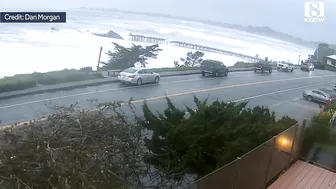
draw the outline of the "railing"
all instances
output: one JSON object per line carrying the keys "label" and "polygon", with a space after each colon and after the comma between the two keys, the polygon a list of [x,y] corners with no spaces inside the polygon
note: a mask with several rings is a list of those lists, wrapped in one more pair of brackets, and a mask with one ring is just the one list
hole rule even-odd
{"label": "railing", "polygon": [[178,41],[171,41],[161,38],[147,36],[139,35],[129,34],[129,40],[134,41],[150,43],[159,44],[169,44],[173,46],[181,47],[186,48],[199,50],[204,51],[231,56],[233,56],[253,62],[257,62],[264,59],[256,57],[233,52],[215,48],[194,44]]}
{"label": "railing", "polygon": [[258,147],[221,168],[206,176],[198,180],[194,183],[186,187],[186,189],[256,189],[267,188],[270,183],[281,173],[289,167],[299,157],[303,137],[303,133],[306,121],[304,121],[302,125],[296,124],[264,143]]}
{"label": "railing", "polygon": [[331,113],[328,117],[328,112],[326,112],[324,116],[322,115],[319,120],[307,121],[307,128],[305,132],[304,145],[303,144],[302,155],[304,160],[310,163],[323,168],[331,171],[336,173],[336,130],[335,125],[336,127],[336,119],[334,123],[329,123],[329,120],[332,115]]}
{"label": "railing", "polygon": [[169,44],[173,46],[181,47],[186,48],[199,50],[204,51],[221,54],[238,57],[253,62],[263,61],[261,60],[264,60],[258,57],[257,57],[246,55],[239,53],[237,53],[230,51],[220,49],[206,46],[189,43],[178,41],[170,41]]}

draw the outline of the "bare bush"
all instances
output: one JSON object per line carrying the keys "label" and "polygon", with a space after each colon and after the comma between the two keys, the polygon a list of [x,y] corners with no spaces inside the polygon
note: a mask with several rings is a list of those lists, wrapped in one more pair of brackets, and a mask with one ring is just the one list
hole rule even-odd
{"label": "bare bush", "polygon": [[85,189],[91,189],[118,188],[122,189],[139,188],[175,188],[177,183],[169,181],[164,172],[156,170],[148,164],[144,163],[145,156],[150,154],[144,145],[142,133],[142,129],[138,126],[128,121],[122,113],[115,110],[123,104],[128,104],[132,109],[132,105],[127,102],[119,102],[100,105],[96,111],[65,109],[43,120],[30,123],[25,126],[21,127],[10,128],[3,130],[0,136],[0,188],[7,188],[66,189],[74,189],[78,188]]}

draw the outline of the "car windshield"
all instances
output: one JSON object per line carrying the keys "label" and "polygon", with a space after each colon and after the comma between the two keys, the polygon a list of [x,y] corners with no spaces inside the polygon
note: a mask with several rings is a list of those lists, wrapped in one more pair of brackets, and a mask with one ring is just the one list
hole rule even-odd
{"label": "car windshield", "polygon": [[127,69],[126,69],[122,72],[129,73],[134,73],[138,70],[134,68],[129,68]]}

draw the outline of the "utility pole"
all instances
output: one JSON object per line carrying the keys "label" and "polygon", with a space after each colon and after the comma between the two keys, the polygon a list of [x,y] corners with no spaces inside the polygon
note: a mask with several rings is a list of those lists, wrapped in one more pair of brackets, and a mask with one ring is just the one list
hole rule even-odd
{"label": "utility pole", "polygon": [[100,64],[101,55],[103,47],[100,47],[99,57],[98,59],[97,70],[97,74],[99,72]]}
{"label": "utility pole", "polygon": [[300,59],[301,55],[299,53],[298,64],[299,66],[300,64]]}

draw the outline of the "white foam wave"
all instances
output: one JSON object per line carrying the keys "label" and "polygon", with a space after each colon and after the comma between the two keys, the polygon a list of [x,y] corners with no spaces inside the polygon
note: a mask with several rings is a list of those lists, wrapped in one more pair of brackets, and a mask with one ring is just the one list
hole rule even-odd
{"label": "white foam wave", "polygon": [[[128,35],[130,30],[144,31],[139,34],[160,37],[172,40],[178,40],[222,49],[253,56],[257,54],[261,57],[267,56],[272,60],[288,60],[296,64],[299,53],[302,57],[306,57],[314,50],[286,42],[243,32],[216,27],[204,26],[202,24],[188,23],[188,25],[183,25],[178,21],[174,24],[165,24],[164,21],[154,23],[150,21],[116,20],[103,21],[100,25],[94,23],[93,21],[88,24],[73,25],[70,27],[78,29],[62,29],[58,31],[53,31],[42,29],[22,29],[20,33],[13,33],[1,34],[0,39],[0,62],[1,66],[6,65],[4,69],[0,69],[0,78],[4,76],[20,73],[28,73],[36,71],[43,72],[68,68],[78,68],[86,66],[96,67],[99,49],[102,45],[105,52],[113,49],[112,41],[124,46],[130,46],[133,42],[125,40],[120,40],[94,36],[90,32],[101,33],[106,33],[111,29],[116,32],[124,38],[128,40]],[[148,66],[153,68],[164,67],[173,67],[173,61],[185,56],[187,52],[192,50],[168,46],[160,46],[163,50],[156,60],[151,60]],[[241,60],[240,58],[205,52],[205,58],[217,59],[222,61],[229,66]],[[102,61],[106,61],[108,58],[104,52],[102,56]],[[112,28],[120,28],[116,31]]]}

